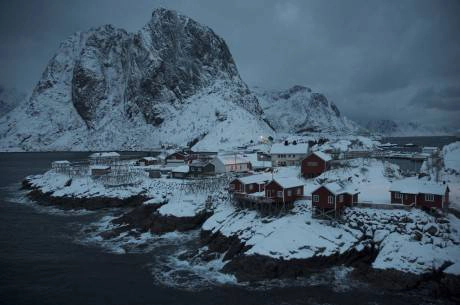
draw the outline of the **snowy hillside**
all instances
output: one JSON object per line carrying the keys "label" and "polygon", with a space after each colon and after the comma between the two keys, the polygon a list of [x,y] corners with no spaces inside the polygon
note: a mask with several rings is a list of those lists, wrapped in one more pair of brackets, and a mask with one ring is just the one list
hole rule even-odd
{"label": "snowy hillside", "polygon": [[174,11],[158,8],[152,14],[152,18],[139,32],[132,34],[109,25],[74,34],[62,43],[54,57],[50,60],[29,101],[12,111],[9,117],[0,119],[0,150],[103,150],[112,149],[124,150],[152,148],[163,142],[182,144],[195,140],[202,139],[201,147],[219,144],[223,146],[236,146],[259,137],[271,135],[274,131],[260,118],[262,111],[255,96],[241,79],[226,43],[210,29]]}
{"label": "snowy hillside", "polygon": [[272,127],[279,132],[294,132],[298,133],[307,132],[326,132],[349,133],[359,131],[359,126],[342,115],[336,105],[320,93],[315,93],[309,88],[301,86],[294,86],[286,90],[277,91],[275,90],[264,90],[257,88],[253,89],[258,97],[266,118]]}
{"label": "snowy hillside", "polygon": [[453,130],[446,127],[436,126],[435,127],[424,125],[418,122],[398,122],[393,120],[384,119],[380,120],[374,120],[363,123],[363,126],[371,132],[377,134],[387,136],[428,136],[449,135],[453,134]]}
{"label": "snowy hillside", "polygon": [[6,88],[4,86],[0,85],[0,117],[1,117],[8,113],[17,106],[26,98],[26,94],[16,89]]}

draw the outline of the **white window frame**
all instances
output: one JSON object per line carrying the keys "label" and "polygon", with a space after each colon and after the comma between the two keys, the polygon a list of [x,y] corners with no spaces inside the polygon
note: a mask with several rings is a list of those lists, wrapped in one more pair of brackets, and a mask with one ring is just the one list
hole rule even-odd
{"label": "white window frame", "polygon": [[289,189],[287,192],[287,196],[292,196],[292,190]]}
{"label": "white window frame", "polygon": [[425,194],[425,201],[429,201],[433,202],[434,200],[434,194]]}
{"label": "white window frame", "polygon": [[283,191],[277,191],[276,196],[279,198],[283,198]]}
{"label": "white window frame", "polygon": [[333,196],[330,196],[329,194],[328,199],[328,204],[333,204]]}
{"label": "white window frame", "polygon": [[313,202],[319,202],[319,195],[313,195]]}
{"label": "white window frame", "polygon": [[251,192],[254,188],[254,185],[253,184],[249,184],[249,189]]}
{"label": "white window frame", "polygon": [[339,196],[339,203],[342,203],[344,199],[344,195],[342,194],[340,195]]}
{"label": "white window frame", "polygon": [[402,198],[402,194],[399,192],[395,192],[395,198],[397,199],[401,199]]}
{"label": "white window frame", "polygon": [[297,195],[300,195],[298,196],[302,195],[302,192],[301,188],[297,188]]}

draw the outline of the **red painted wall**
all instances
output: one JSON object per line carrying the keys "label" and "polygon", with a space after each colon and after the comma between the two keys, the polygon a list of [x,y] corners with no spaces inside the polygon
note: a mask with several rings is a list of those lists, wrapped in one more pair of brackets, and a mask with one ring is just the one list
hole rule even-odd
{"label": "red painted wall", "polygon": [[[304,190],[303,186],[300,186],[287,189],[283,189],[279,184],[273,181],[272,181],[265,185],[265,196],[268,198],[272,198],[278,201],[283,202],[283,197],[278,197],[277,192],[282,190],[284,198],[284,202],[292,202],[303,196],[304,192]],[[301,195],[297,195],[297,191],[298,189],[302,190],[300,191]],[[291,196],[288,196],[289,189],[291,192]]]}
{"label": "red painted wall", "polygon": [[[313,154],[310,154],[310,155],[303,159],[301,163],[301,175],[307,178],[313,178],[318,176],[327,170],[328,166],[327,162],[326,162],[317,156]],[[318,166],[308,166],[308,162],[316,162]]]}

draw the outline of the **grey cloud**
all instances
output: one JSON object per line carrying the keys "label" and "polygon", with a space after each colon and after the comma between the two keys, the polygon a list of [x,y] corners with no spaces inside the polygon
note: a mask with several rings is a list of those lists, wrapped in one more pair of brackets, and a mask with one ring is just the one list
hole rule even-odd
{"label": "grey cloud", "polygon": [[414,105],[423,106],[427,108],[434,109],[449,111],[460,111],[460,87],[449,86],[438,90],[431,88],[426,89],[422,90],[415,95],[411,100],[410,104]]}
{"label": "grey cloud", "polygon": [[[36,82],[61,41],[74,32],[109,23],[132,32],[141,28],[148,20],[153,9],[159,6],[175,9],[210,27],[227,41],[243,78],[248,84],[271,88],[284,88],[295,84],[306,85],[331,97],[346,115],[362,117],[368,114],[356,110],[362,108],[357,101],[374,106],[378,103],[390,109],[395,105],[409,104],[413,107],[425,107],[437,103],[411,103],[411,97],[402,92],[444,84],[460,83],[460,34],[460,1],[454,0],[435,1],[427,0],[380,1],[350,0],[309,0],[252,0],[219,1],[213,0],[161,0],[89,0],[71,1],[49,0],[0,1],[0,83],[30,90]],[[441,105],[436,109],[447,109],[456,105]]]}

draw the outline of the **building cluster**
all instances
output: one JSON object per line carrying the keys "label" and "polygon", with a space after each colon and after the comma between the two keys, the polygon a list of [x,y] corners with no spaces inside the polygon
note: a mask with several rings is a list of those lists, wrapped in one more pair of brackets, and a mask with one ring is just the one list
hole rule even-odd
{"label": "building cluster", "polygon": [[[271,205],[282,205],[291,204],[298,199],[311,199],[313,211],[316,215],[329,217],[340,215],[344,208],[358,204],[359,190],[348,184],[334,182],[317,186],[313,184],[309,186],[301,177],[308,179],[314,178],[329,170],[333,161],[331,154],[320,151],[310,151],[308,143],[286,142],[273,144],[269,152],[254,151],[246,153],[220,153],[208,151],[194,151],[185,149],[159,153],[154,156],[142,157],[134,163],[138,169],[148,172],[149,178],[157,178],[164,177],[180,179],[211,177],[218,174],[231,173],[236,177],[229,184],[229,190],[237,202]],[[416,180],[401,180],[392,184],[390,190],[390,203],[408,206],[446,208],[449,202],[449,187],[445,184],[425,184]],[[91,177],[105,177],[118,171],[120,166],[120,154],[116,152],[99,152],[89,155],[89,166]],[[274,174],[273,167],[299,166],[300,172],[294,177],[279,177]],[[52,169],[57,172],[64,173],[69,172],[72,167],[70,161],[62,160],[52,162]],[[436,153],[436,148],[427,147],[424,153]]]}

